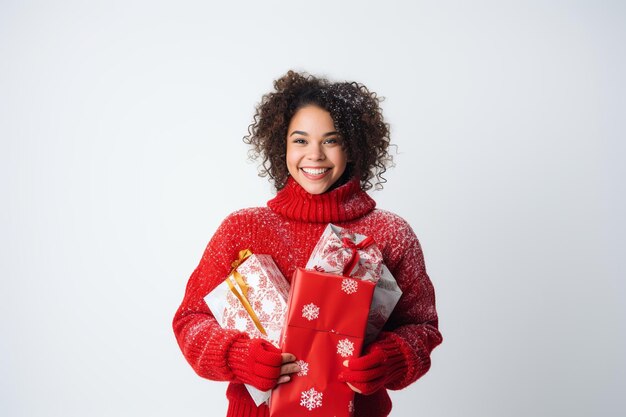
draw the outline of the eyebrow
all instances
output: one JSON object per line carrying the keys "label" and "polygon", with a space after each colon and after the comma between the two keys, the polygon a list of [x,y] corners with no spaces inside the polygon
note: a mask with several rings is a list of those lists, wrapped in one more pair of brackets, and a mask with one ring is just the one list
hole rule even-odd
{"label": "eyebrow", "polygon": [[[308,133],[303,131],[295,130],[288,136],[291,136],[295,134],[303,135],[304,136],[308,136]],[[322,137],[327,137],[333,135],[338,135],[338,132],[334,131],[330,131],[332,132],[328,132],[322,135]]]}

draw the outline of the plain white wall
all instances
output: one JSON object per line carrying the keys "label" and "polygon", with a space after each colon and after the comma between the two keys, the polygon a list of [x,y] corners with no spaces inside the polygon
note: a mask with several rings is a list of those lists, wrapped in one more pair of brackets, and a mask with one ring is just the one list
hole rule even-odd
{"label": "plain white wall", "polygon": [[202,380],[186,364],[171,332],[171,319],[183,295],[185,284],[219,222],[234,209],[264,204],[273,194],[267,181],[256,177],[256,166],[246,161],[246,146],[241,142],[260,96],[271,89],[272,81],[291,68],[342,80],[358,80],[385,97],[384,108],[399,153],[384,191],[371,193],[380,206],[406,217],[419,236],[437,293],[443,344],[434,351],[432,371],[417,383],[393,395],[395,416],[619,416],[626,408],[622,391],[626,383],[626,317],[623,257],[625,246],[624,151],[626,6],[620,1],[332,2],[265,2],[57,1],[2,1],[0,5],[0,159],[2,202],[0,213],[0,416],[221,416],[226,412],[225,384]]}

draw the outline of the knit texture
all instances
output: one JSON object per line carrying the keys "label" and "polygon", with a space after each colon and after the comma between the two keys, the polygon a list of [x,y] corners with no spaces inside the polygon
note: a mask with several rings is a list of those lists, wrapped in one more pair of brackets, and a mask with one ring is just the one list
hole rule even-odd
{"label": "knit texture", "polygon": [[268,202],[268,206],[275,212],[289,219],[301,222],[332,223],[347,221],[357,218],[371,211],[376,205],[375,201],[360,189],[360,183],[358,177],[330,192],[315,195],[307,192],[290,177],[284,189],[280,191],[274,199]]}
{"label": "knit texture", "polygon": [[364,395],[370,395],[379,390],[387,385],[393,386],[395,382],[402,379],[402,374],[405,370],[404,361],[404,355],[398,347],[399,342],[395,341],[391,335],[382,334],[375,342],[365,348],[361,357],[349,360],[347,366],[346,370],[339,374],[339,380],[349,383],[357,389]]}
{"label": "knit texture", "polygon": [[280,370],[282,363],[281,351],[268,342],[261,339],[250,339],[246,337],[235,340],[228,351],[227,363],[237,378],[241,381],[254,386],[264,391],[271,389],[276,385],[276,382],[280,375]]}
{"label": "knit texture", "polygon": [[310,195],[290,178],[286,185],[266,207],[243,209],[229,215],[220,226],[210,241],[197,267],[189,279],[184,298],[173,320],[174,332],[183,354],[196,373],[204,378],[231,382],[227,391],[229,402],[228,417],[269,417],[266,406],[256,408],[242,383],[248,383],[264,389],[275,384],[277,379],[276,364],[277,352],[238,331],[221,329],[202,298],[225,279],[239,250],[248,248],[254,253],[271,255],[281,272],[289,281],[296,267],[303,267],[328,222],[374,238],[383,255],[385,263],[404,292],[379,338],[363,351],[365,359],[355,365],[377,368],[376,373],[364,374],[362,369],[349,369],[346,378],[362,378],[357,383],[372,395],[357,395],[355,399],[355,417],[381,417],[389,414],[392,404],[385,389],[402,389],[420,377],[430,368],[430,353],[442,340],[438,327],[434,291],[425,268],[421,247],[411,227],[399,216],[375,208],[375,203],[359,186],[358,178],[321,195]]}

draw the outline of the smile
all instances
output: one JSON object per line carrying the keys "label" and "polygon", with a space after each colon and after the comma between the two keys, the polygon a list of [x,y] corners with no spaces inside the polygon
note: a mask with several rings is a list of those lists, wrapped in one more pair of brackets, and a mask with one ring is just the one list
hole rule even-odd
{"label": "smile", "polygon": [[325,173],[331,169],[329,168],[301,168],[304,173],[311,175],[320,175]]}

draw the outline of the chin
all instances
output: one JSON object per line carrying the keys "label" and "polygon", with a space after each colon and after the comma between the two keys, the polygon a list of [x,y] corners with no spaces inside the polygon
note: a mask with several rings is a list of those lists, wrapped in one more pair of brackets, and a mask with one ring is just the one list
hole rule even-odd
{"label": "chin", "polygon": [[322,194],[327,191],[330,187],[331,186],[322,186],[317,185],[313,186],[303,186],[303,189],[309,193],[315,195]]}

